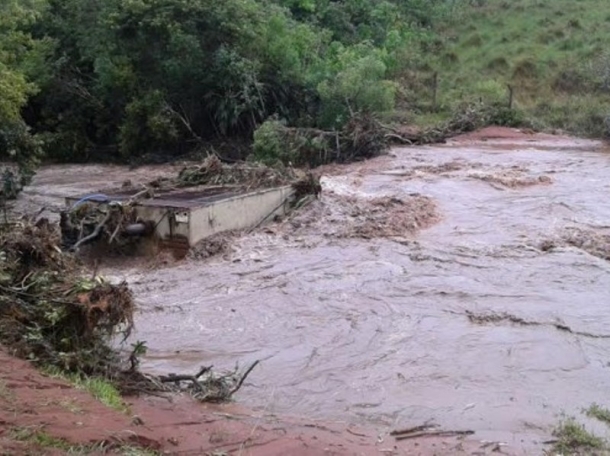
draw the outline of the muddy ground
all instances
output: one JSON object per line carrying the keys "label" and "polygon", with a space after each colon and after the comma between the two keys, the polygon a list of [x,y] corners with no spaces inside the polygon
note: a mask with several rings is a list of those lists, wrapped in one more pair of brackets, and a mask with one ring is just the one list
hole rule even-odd
{"label": "muddy ground", "polygon": [[147,456],[157,454],[168,454],[186,456],[221,456],[231,454],[247,456],[296,456],[386,454],[458,454],[467,455],[481,446],[474,442],[463,442],[455,438],[443,437],[428,438],[424,441],[395,441],[393,437],[376,434],[370,428],[339,422],[282,419],[269,415],[259,414],[235,405],[220,406],[196,404],[188,397],[173,396],[171,402],[160,398],[125,399],[125,410],[114,410],[102,404],[85,391],[75,389],[64,381],[41,374],[25,361],[15,359],[0,348],[0,452],[3,456],[94,455],[114,455]]}
{"label": "muddy ground", "polygon": [[[226,369],[262,360],[236,399],[258,420],[278,420],[293,430],[314,429],[314,437],[333,436],[362,446],[335,448],[337,454],[416,454],[455,454],[462,447],[467,454],[492,452],[500,442],[505,453],[539,455],[563,412],[591,425],[580,412],[594,402],[604,405],[610,385],[610,315],[606,310],[610,297],[610,264],[608,260],[610,233],[610,155],[599,142],[495,128],[458,138],[442,146],[394,149],[388,156],[348,166],[328,166],[322,169],[323,198],[287,219],[245,235],[230,235],[215,256],[197,255],[178,263],[170,259],[101,264],[106,276],[130,281],[140,307],[134,339],[145,340],[150,350],[142,366],[153,373],[192,372],[205,363]],[[18,204],[18,211],[59,204],[58,195],[78,194],[130,179],[134,183],[174,171],[163,167],[128,169],[115,167],[74,166],[44,168]],[[443,430],[475,431],[462,442],[455,438],[416,440],[417,447],[394,448],[389,431],[434,422]],[[207,410],[198,410],[193,429],[205,436]],[[322,454],[319,446],[308,453],[302,448],[284,454]],[[312,423],[334,431],[320,435]]]}

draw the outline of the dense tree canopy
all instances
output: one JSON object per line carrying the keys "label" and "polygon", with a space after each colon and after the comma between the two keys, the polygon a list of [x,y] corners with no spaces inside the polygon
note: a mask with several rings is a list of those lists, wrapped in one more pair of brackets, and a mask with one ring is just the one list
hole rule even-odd
{"label": "dense tree canopy", "polygon": [[221,137],[251,138],[254,130],[272,115],[292,125],[339,129],[353,113],[386,111],[393,107],[397,86],[393,81],[406,63],[405,55],[415,53],[428,27],[454,3],[447,0],[222,0],[4,0],[0,15],[0,151],[5,156],[32,155],[34,149],[44,149],[49,157],[66,160],[123,159],[153,152],[176,154],[187,151],[208,140]]}

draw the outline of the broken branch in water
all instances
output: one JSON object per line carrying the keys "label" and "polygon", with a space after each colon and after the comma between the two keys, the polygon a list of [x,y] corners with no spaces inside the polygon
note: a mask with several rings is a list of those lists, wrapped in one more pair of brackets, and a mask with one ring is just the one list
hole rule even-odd
{"label": "broken branch in water", "polygon": [[110,219],[112,213],[109,210],[106,215],[100,223],[99,223],[91,234],[81,239],[72,246],[71,251],[76,251],[82,245],[97,238],[100,234],[102,229]]}
{"label": "broken branch in water", "polygon": [[249,375],[256,365],[258,365],[260,361],[256,360],[245,372],[240,379],[235,387],[230,391],[230,395],[234,394],[240,389],[248,375]]}
{"label": "broken branch in water", "polygon": [[[159,382],[164,383],[175,383],[175,390],[190,393],[192,397],[201,402],[221,402],[229,400],[241,387],[248,376],[259,362],[257,359],[242,375],[238,377],[237,372],[218,376],[212,372],[212,366],[202,367],[196,375],[180,375],[172,374],[158,377]],[[179,384],[183,381],[191,383],[184,387]],[[205,378],[199,378],[206,374]]]}
{"label": "broken branch in water", "polygon": [[170,374],[166,376],[160,376],[159,378],[160,382],[164,383],[168,383],[173,382],[177,383],[181,381],[196,381],[204,374],[210,371],[213,366],[202,366],[197,374],[193,375],[182,375]]}
{"label": "broken branch in water", "polygon": [[199,372],[195,375],[177,375],[171,374],[168,376],[163,376],[158,379],[163,383],[174,382],[178,386],[179,382],[184,381],[189,381],[192,383],[192,387],[199,393],[204,393],[204,389],[203,385],[199,382],[199,378],[204,374],[212,370],[212,366],[202,366]]}
{"label": "broken branch in water", "polygon": [[143,189],[132,196],[127,203],[127,205],[130,205],[139,202],[142,198],[150,199],[154,197],[154,193],[152,188],[145,185]]}
{"label": "broken branch in water", "polygon": [[453,431],[431,430],[421,430],[423,431],[413,432],[406,434],[394,435],[396,440],[403,440],[421,437],[436,436],[445,437],[456,436],[460,436],[471,435],[475,432],[470,430],[460,431]]}
{"label": "broken branch in water", "polygon": [[398,134],[392,133],[387,133],[385,136],[386,139],[395,140],[403,144],[412,145],[413,145],[413,140],[405,137]]}
{"label": "broken branch in water", "polygon": [[422,425],[404,429],[400,430],[395,430],[389,433],[392,437],[393,436],[408,434],[416,432],[419,432],[427,430],[432,430],[438,428],[438,426],[434,424],[429,424],[431,423],[427,422],[426,423]]}

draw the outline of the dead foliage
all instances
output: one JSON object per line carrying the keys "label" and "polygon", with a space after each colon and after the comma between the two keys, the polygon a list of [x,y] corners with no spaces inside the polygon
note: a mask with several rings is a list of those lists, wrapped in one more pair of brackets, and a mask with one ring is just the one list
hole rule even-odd
{"label": "dead foliage", "polygon": [[488,183],[492,186],[512,189],[524,187],[529,187],[539,185],[548,185],[553,183],[552,178],[546,175],[534,176],[528,175],[520,170],[504,170],[490,173],[482,172],[472,172],[468,174],[469,178],[480,180]]}
{"label": "dead foliage", "polygon": [[419,131],[415,131],[408,133],[387,127],[392,132],[386,136],[394,143],[414,145],[423,145],[428,144],[441,143],[452,137],[471,132],[490,125],[494,125],[515,127],[522,125],[525,121],[521,119],[518,112],[505,106],[495,105],[488,105],[481,103],[464,103],[455,109],[451,118],[442,124]]}
{"label": "dead foliage", "polygon": [[87,201],[77,204],[60,214],[60,223],[63,247],[68,248],[73,251],[78,251],[80,247],[95,242],[105,245],[112,252],[129,253],[134,250],[137,244],[138,236],[130,232],[129,227],[140,223],[144,229],[141,234],[150,234],[155,228],[150,222],[140,220],[137,215],[136,207],[140,200],[155,197],[152,189],[146,188],[125,201],[114,201],[110,200],[100,203]]}
{"label": "dead foliage", "polygon": [[365,115],[353,116],[342,130],[343,142],[342,147],[344,151],[341,155],[338,161],[343,163],[358,160],[366,159],[381,155],[388,150],[389,144],[387,133],[381,124],[373,117]]}
{"label": "dead foliage", "polygon": [[477,324],[495,324],[504,322],[508,322],[514,324],[526,326],[534,326],[539,325],[539,323],[533,322],[529,322],[521,318],[504,312],[500,313],[494,313],[478,314],[470,311],[466,311],[466,315],[470,322]]}
{"label": "dead foliage", "polygon": [[340,130],[332,131],[313,128],[289,127],[278,121],[270,121],[265,127],[265,135],[255,140],[253,157],[257,160],[270,164],[282,163],[287,166],[308,167],[314,167],[331,163],[347,163],[376,157],[386,152],[389,147],[386,128],[376,119],[372,116],[363,114],[355,114]]}
{"label": "dead foliage", "polygon": [[148,184],[154,189],[165,191],[181,188],[202,186],[209,187],[216,187],[237,192],[243,192],[290,185],[295,189],[297,199],[310,194],[318,195],[321,191],[319,179],[311,173],[287,166],[279,165],[274,167],[254,162],[223,163],[217,155],[209,155],[201,163],[184,167],[175,178],[168,178],[158,179]]}
{"label": "dead foliage", "polygon": [[160,382],[173,385],[173,389],[178,391],[185,392],[195,399],[201,402],[226,402],[239,390],[248,376],[259,363],[258,359],[246,369],[243,373],[239,373],[239,369],[237,367],[231,372],[223,374],[215,374],[212,369],[212,366],[202,367],[198,373],[194,375],[177,375],[173,374],[159,377]]}
{"label": "dead foliage", "polygon": [[86,279],[80,276],[80,265],[73,257],[60,250],[60,236],[57,227],[43,220],[34,225],[25,222],[8,227],[4,226],[0,233],[0,341],[19,355],[42,365],[56,366],[66,371],[84,373],[88,375],[106,374],[111,365],[117,362],[116,354],[109,348],[108,341],[118,334],[127,337],[133,326],[134,301],[126,284],[112,285],[100,279]]}
{"label": "dead foliage", "polygon": [[197,260],[202,260],[221,255],[229,250],[232,238],[236,234],[228,232],[223,232],[208,237],[202,240],[190,249],[187,255],[189,258]]}
{"label": "dead foliage", "polygon": [[398,441],[432,436],[441,437],[445,437],[462,436],[473,435],[475,432],[471,430],[440,430],[438,425],[426,425],[428,424],[390,432],[390,435],[394,437]]}
{"label": "dead foliage", "polygon": [[311,205],[308,209],[286,221],[283,225],[296,234],[321,234],[327,237],[350,238],[361,238],[365,239],[402,237],[409,236],[433,224],[439,220],[438,212],[435,204],[432,199],[419,195],[413,195],[401,197],[361,198],[328,194],[323,200]]}
{"label": "dead foliage", "polygon": [[526,320],[520,317],[504,312],[497,313],[493,312],[487,313],[475,313],[467,310],[465,313],[471,323],[482,325],[496,325],[504,323],[507,323],[519,326],[536,327],[546,327],[553,328],[559,331],[590,338],[597,339],[609,339],[610,335],[606,334],[599,334],[575,330],[561,322],[541,322]]}
{"label": "dead foliage", "polygon": [[112,380],[120,387],[122,393],[127,395],[150,394],[157,395],[177,393],[184,393],[200,402],[207,402],[218,403],[230,401],[235,393],[240,390],[245,380],[260,361],[256,361],[242,373],[237,366],[233,371],[220,373],[215,371],[212,366],[204,366],[195,374],[172,374],[157,376],[147,375],[137,370],[137,363],[132,364],[131,368],[116,372]]}
{"label": "dead foliage", "polygon": [[126,283],[115,285],[98,278],[83,278],[81,265],[74,255],[61,249],[61,237],[58,227],[42,219],[35,224],[25,221],[1,226],[0,231],[0,342],[11,350],[13,354],[30,360],[39,366],[59,368],[63,372],[86,376],[102,377],[117,386],[121,392],[127,394],[187,391],[200,401],[227,401],[239,388],[256,363],[241,376],[236,371],[225,375],[217,375],[209,368],[199,374],[191,386],[183,387],[179,381],[164,382],[164,377],[147,376],[138,370],[139,356],[145,353],[145,345],[139,341],[127,358],[111,345],[118,336],[124,341],[130,334],[134,326],[133,317],[135,306],[133,296]]}
{"label": "dead foliage", "polygon": [[200,164],[188,166],[182,169],[176,179],[171,183],[178,187],[211,186],[233,187],[246,191],[255,189],[276,187],[291,184],[303,176],[291,167],[278,167],[274,168],[256,163],[244,163],[228,164],[224,163],[215,155],[210,155]]}

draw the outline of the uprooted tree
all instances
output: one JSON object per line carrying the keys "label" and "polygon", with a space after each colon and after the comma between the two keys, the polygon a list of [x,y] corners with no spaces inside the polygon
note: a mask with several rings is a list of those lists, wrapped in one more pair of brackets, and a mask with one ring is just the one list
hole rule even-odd
{"label": "uprooted tree", "polygon": [[24,221],[0,226],[0,343],[16,355],[30,360],[38,366],[58,368],[62,372],[91,377],[100,377],[114,383],[123,393],[187,391],[200,401],[227,401],[241,386],[251,368],[241,375],[237,371],[224,375],[216,375],[209,366],[195,375],[155,377],[143,374],[138,369],[138,356],[142,354],[144,345],[139,342],[133,345],[132,353],[126,356],[113,345],[116,338],[125,341],[134,326],[133,317],[135,306],[134,298],[126,283],[112,284],[98,277],[88,278],[82,276],[83,267],[74,256],[61,250],[59,229],[44,218],[34,223]]}

